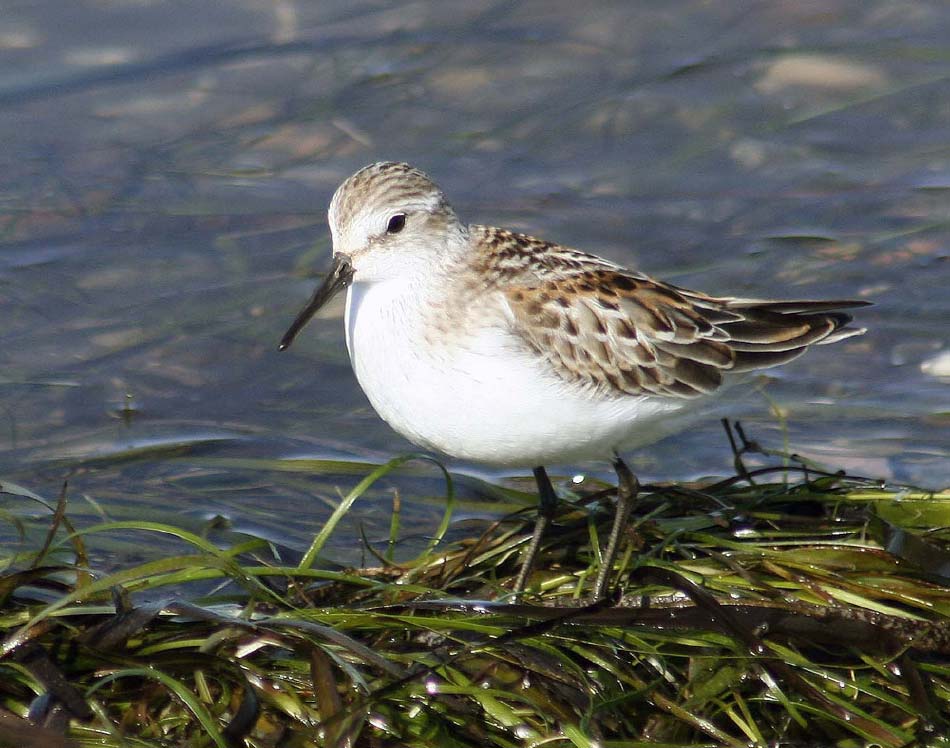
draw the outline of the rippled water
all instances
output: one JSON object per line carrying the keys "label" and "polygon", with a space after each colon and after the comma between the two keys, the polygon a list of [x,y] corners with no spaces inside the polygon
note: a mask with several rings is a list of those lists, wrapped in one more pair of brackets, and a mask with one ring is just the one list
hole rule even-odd
{"label": "rippled water", "polygon": [[[774,373],[736,409],[757,439],[778,449],[784,438],[769,403],[786,414],[791,448],[835,468],[933,487],[947,483],[950,286],[950,8],[943,2],[715,3],[310,3],[250,2],[196,5],[141,2],[19,4],[5,10],[0,36],[0,450],[0,474],[51,497],[68,475],[74,511],[91,516],[202,520],[216,514],[293,546],[306,542],[336,496],[359,479],[353,474],[277,478],[257,461],[299,456],[378,461],[413,449],[375,418],[349,370],[336,306],[288,352],[277,354],[276,342],[309,293],[328,255],[325,207],[337,183],[362,164],[388,157],[412,161],[439,180],[463,218],[522,230],[593,251],[683,285],[746,296],[863,298],[876,305],[859,313],[868,335],[812,354]],[[728,447],[712,421],[631,456],[643,478],[678,480],[730,470]],[[408,502],[423,534],[437,519],[441,481],[434,470],[406,484],[433,501]],[[363,504],[354,519],[385,534],[392,494],[382,487],[383,504]],[[565,467],[606,475],[603,465]],[[473,482],[462,493],[474,498],[483,488]]]}

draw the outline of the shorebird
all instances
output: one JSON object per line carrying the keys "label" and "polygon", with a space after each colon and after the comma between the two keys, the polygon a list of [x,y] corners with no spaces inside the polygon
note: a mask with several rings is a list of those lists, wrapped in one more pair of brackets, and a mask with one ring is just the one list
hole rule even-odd
{"label": "shorebird", "polygon": [[309,320],[336,293],[346,290],[345,339],[355,375],[377,414],[396,431],[420,447],[455,458],[499,466],[532,468],[540,496],[540,511],[515,584],[516,593],[525,589],[541,540],[555,510],[557,498],[544,466],[594,458],[611,460],[618,476],[618,504],[591,597],[605,596],[622,534],[640,486],[619,453],[652,440],[669,420],[698,408],[699,403],[749,372],[787,363],[814,345],[829,344],[865,332],[848,326],[851,316],[839,310],[866,305],[861,301],[783,301],[714,296],[665,283],[595,255],[505,229],[462,223],[438,186],[423,172],[405,163],[379,162],[363,168],[344,181],[333,195],[328,215],[333,244],[332,265],[325,279],[283,337],[279,349],[286,349]]}

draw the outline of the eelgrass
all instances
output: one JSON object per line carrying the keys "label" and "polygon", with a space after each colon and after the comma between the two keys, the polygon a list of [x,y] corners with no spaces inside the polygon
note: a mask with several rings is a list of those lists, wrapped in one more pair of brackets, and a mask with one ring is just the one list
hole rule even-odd
{"label": "eelgrass", "polygon": [[[70,523],[65,491],[53,508],[46,542],[8,554],[0,583],[0,746],[566,746],[947,745],[950,674],[950,496],[785,465],[748,472],[737,455],[737,476],[706,487],[647,486],[629,533],[615,599],[590,603],[583,598],[596,570],[598,542],[611,513],[599,511],[611,490],[562,505],[524,602],[513,602],[509,591],[530,526],[530,511],[500,521],[479,536],[430,546],[413,561],[395,564],[388,544],[374,568],[339,571],[317,566],[324,543],[349,505],[404,459],[379,467],[353,489],[296,564],[279,560],[268,543],[256,537],[223,549],[184,529],[156,522],[115,522],[76,530]],[[176,536],[190,551],[101,575],[89,567],[85,539],[92,534],[130,530]],[[188,584],[211,581],[218,586],[188,600]],[[42,500],[19,486],[3,483],[3,491]]]}

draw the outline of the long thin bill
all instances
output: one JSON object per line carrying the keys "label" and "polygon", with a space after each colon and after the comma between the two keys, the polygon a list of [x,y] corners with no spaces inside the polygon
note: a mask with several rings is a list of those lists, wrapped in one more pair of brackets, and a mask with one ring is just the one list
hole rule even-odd
{"label": "long thin bill", "polygon": [[341,290],[350,285],[354,272],[349,256],[342,254],[334,254],[333,263],[323,282],[316,290],[310,300],[304,308],[297,316],[281,340],[279,346],[280,351],[286,350],[292,343],[300,331],[320,309]]}

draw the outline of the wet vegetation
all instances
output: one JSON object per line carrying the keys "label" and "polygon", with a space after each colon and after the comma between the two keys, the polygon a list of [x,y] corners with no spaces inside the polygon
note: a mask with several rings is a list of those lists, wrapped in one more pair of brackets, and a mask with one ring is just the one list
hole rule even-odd
{"label": "wet vegetation", "polygon": [[[946,345],[950,175],[950,13],[940,0],[809,3],[360,3],[325,2],[6,4],[0,36],[0,321],[0,747],[158,746],[816,746],[945,745],[950,707],[950,493],[903,485],[947,486],[950,360]],[[760,418],[754,428],[764,443],[782,440],[834,467],[824,472],[780,454],[758,455],[735,434],[735,476],[683,483],[718,467],[725,452],[713,420],[631,457],[638,474],[678,481],[644,488],[614,581],[618,596],[592,605],[587,599],[610,510],[611,485],[562,479],[560,513],[522,601],[509,594],[537,506],[528,484],[483,481],[411,459],[368,465],[404,449],[359,396],[336,319],[314,327],[293,351],[278,357],[276,343],[328,257],[325,204],[343,176],[380,157],[406,159],[437,175],[467,220],[494,223],[593,251],[682,285],[754,297],[861,298],[876,304],[860,314],[868,335],[788,369],[768,399],[791,417],[781,437]]]}
{"label": "wet vegetation", "polygon": [[[825,472],[772,454],[764,466],[746,469],[742,454],[758,449],[739,432],[735,476],[703,485],[647,485],[628,535],[613,598],[592,602],[584,598],[597,567],[597,537],[610,523],[611,486],[565,500],[524,599],[514,600],[510,590],[535,509],[524,508],[487,523],[456,522],[453,478],[445,472],[445,514],[438,530],[413,559],[395,560],[402,545],[398,493],[386,543],[365,544],[366,568],[343,568],[324,557],[325,543],[354,504],[366,499],[375,481],[407,467],[409,456],[371,470],[340,501],[305,553],[295,553],[248,534],[226,545],[170,523],[128,520],[73,526],[68,486],[56,502],[4,482],[4,498],[34,502],[41,512],[4,513],[20,540],[5,547],[0,585],[0,705],[0,745],[33,746],[457,746],[950,745],[950,495]],[[100,570],[88,551],[91,540],[112,533],[147,544],[172,539],[178,550],[136,565]],[[245,461],[244,470],[319,471],[318,461]],[[525,493],[495,485],[510,508],[525,505]]]}

